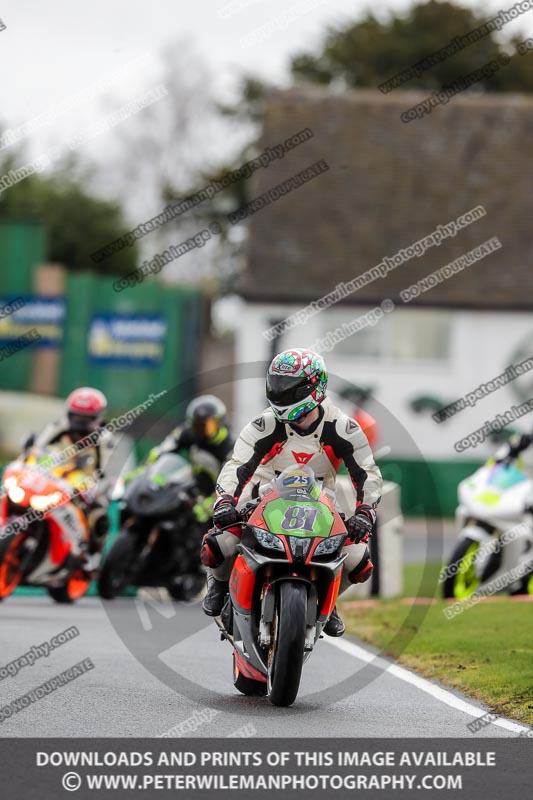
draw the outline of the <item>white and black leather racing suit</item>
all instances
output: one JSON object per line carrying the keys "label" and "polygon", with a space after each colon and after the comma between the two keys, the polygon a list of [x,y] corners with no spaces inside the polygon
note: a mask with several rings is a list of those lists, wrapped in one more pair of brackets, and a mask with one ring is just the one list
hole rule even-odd
{"label": "white and black leather racing suit", "polygon": [[[334,405],[327,397],[319,407],[320,418],[305,431],[276,420],[271,408],[267,409],[245,426],[237,440],[231,457],[223,467],[217,482],[217,495],[232,495],[238,502],[238,508],[242,508],[247,502],[258,496],[259,487],[273,480],[289,465],[307,464],[325,487],[334,491],[337,472],[342,463],[346,466],[356,494],[357,506],[364,504],[375,508],[381,497],[382,478],[365,435],[357,423]],[[212,543],[219,554],[220,565],[210,568],[213,575],[218,581],[228,581],[239,538],[236,527],[234,533],[226,530],[215,535]],[[343,550],[346,555],[340,591],[345,591],[351,583],[358,582],[370,560],[367,545],[350,543]]]}

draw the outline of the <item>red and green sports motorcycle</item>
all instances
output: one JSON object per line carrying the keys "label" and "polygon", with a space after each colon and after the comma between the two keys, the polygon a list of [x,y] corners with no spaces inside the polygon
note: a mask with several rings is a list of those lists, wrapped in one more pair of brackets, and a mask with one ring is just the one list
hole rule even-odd
{"label": "red and green sports motorcycle", "polygon": [[234,686],[244,694],[266,696],[275,706],[289,706],[295,701],[299,688],[303,665],[310,656],[336,603],[345,555],[341,553],[347,534],[343,520],[336,508],[334,495],[319,484],[310,468],[306,466],[284,470],[274,482],[263,488],[260,501],[244,524],[243,534],[231,575],[228,594],[221,616],[216,620],[224,637],[230,641],[234,649]]}

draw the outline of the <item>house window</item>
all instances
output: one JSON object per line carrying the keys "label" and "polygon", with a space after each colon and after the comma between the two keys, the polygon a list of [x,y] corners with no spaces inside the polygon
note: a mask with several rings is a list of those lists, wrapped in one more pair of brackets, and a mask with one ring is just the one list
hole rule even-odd
{"label": "house window", "polygon": [[[449,358],[452,317],[451,312],[436,310],[396,308],[393,312],[383,316],[375,325],[364,328],[336,344],[332,352],[336,355],[341,355],[371,359],[384,359],[399,362],[422,360],[431,361],[444,361]],[[321,336],[325,337],[330,332],[342,327],[343,323],[349,323],[362,317],[371,309],[359,307],[332,311],[323,316]]]}

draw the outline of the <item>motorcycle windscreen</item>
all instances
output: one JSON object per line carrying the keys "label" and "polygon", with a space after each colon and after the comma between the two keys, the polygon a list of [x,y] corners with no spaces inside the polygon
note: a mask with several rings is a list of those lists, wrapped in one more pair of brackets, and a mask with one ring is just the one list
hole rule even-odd
{"label": "motorcycle windscreen", "polygon": [[317,481],[311,468],[307,466],[303,466],[299,468],[286,468],[276,479],[273,484],[280,497],[284,498],[288,498],[299,494],[303,499],[307,499],[311,501],[319,499],[321,491],[320,486]]}
{"label": "motorcycle windscreen", "polygon": [[487,481],[487,485],[494,489],[498,489],[504,491],[514,486],[527,480],[523,472],[514,465],[499,464],[495,464]]}
{"label": "motorcycle windscreen", "polygon": [[190,464],[180,456],[168,453],[160,457],[128,485],[124,497],[124,501],[131,512],[143,516],[168,514],[180,504],[179,494],[176,490],[177,486],[184,487],[193,481],[193,473]]}
{"label": "motorcycle windscreen", "polygon": [[160,456],[154,463],[150,465],[146,473],[146,477],[149,482],[159,485],[165,485],[168,483],[186,483],[193,479],[192,465],[181,456],[173,453],[167,453]]}

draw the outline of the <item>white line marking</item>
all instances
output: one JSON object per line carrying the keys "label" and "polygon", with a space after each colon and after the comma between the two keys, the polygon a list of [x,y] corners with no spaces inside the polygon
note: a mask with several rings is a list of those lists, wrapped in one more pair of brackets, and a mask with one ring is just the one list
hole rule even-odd
{"label": "white line marking", "polygon": [[[480,707],[462,699],[451,692],[412,672],[379,656],[350,641],[330,638],[326,642],[351,656],[367,663],[371,663],[379,669],[391,675],[412,685],[436,699],[455,709],[477,718],[484,715],[484,711]],[[530,728],[507,719],[503,718],[492,721],[490,724],[518,733],[531,730]]]}

